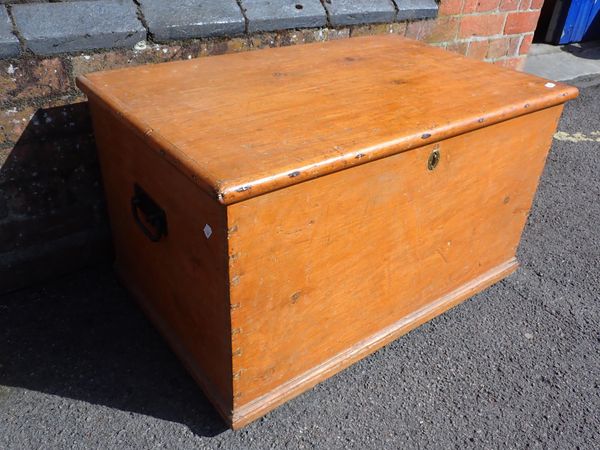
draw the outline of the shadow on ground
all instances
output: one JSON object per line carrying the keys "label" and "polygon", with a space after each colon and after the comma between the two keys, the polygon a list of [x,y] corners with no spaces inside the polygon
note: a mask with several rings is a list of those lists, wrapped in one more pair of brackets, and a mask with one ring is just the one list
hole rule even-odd
{"label": "shadow on ground", "polygon": [[[56,107],[37,109],[28,121],[13,120],[21,127],[18,139],[11,148],[0,149],[0,294],[75,271],[92,263],[111,260],[111,243],[92,128],[87,103],[80,102]],[[0,123],[0,143],[6,140]],[[9,110],[5,116],[11,117]]]}
{"label": "shadow on ground", "polygon": [[[18,387],[146,415],[169,421],[185,424],[196,435],[215,436],[226,429],[220,418],[159,335],[116,281],[110,267],[81,272],[78,276],[58,281],[40,288],[24,290],[0,300],[0,385]],[[93,288],[100,285],[100,291]]]}
{"label": "shadow on ground", "polygon": [[[600,41],[590,41],[588,42],[583,42],[574,44],[570,44],[566,45],[560,47],[560,50],[564,52],[569,53],[579,58],[595,60],[600,60]],[[600,21],[597,26],[600,27]]]}

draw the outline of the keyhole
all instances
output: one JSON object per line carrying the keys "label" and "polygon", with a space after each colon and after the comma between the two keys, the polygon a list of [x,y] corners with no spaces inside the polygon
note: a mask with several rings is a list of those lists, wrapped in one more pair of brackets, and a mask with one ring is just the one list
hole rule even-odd
{"label": "keyhole", "polygon": [[428,170],[432,171],[436,168],[440,161],[441,155],[440,157],[440,152],[438,149],[434,149],[430,155],[428,161]]}

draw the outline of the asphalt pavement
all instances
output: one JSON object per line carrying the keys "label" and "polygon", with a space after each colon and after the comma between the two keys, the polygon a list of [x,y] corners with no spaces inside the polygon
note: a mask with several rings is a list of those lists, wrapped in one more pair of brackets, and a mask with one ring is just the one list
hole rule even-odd
{"label": "asphalt pavement", "polygon": [[0,298],[0,449],[59,448],[223,448],[227,449],[314,448],[326,449],[449,448],[600,448],[600,83],[600,79],[580,80],[581,96],[566,107],[519,250],[521,268],[510,277],[405,336],[238,432],[227,429],[173,354],[123,290],[108,267],[96,268]]}

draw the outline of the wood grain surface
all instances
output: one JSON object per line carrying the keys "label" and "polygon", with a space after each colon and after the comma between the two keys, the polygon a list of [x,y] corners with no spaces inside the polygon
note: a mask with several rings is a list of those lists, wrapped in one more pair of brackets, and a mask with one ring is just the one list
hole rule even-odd
{"label": "wood grain surface", "polygon": [[559,104],[577,95],[575,88],[558,83],[546,88],[547,80],[476,61],[417,42],[396,36],[374,36],[151,65],[79,76],[77,83],[91,98],[103,103],[120,116],[149,144],[218,201],[228,204],[329,173],[440,140],[536,110]]}
{"label": "wood grain surface", "polygon": [[[445,295],[513,260],[562,107],[560,105],[417,149],[231,205],[228,210],[230,266],[230,295],[232,306],[232,328],[240,331],[233,336],[234,411],[263,396],[298,377],[305,378],[321,364],[399,321],[429,307]],[[442,156],[438,167],[431,171],[427,167],[428,157],[435,148]]]}

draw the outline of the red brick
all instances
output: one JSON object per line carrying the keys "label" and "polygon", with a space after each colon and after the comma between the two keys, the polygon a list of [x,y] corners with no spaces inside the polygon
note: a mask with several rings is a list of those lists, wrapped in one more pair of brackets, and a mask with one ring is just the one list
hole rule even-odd
{"label": "red brick", "polygon": [[428,35],[423,38],[427,43],[437,43],[449,41],[455,41],[460,22],[459,18],[453,17],[440,17],[435,22]]}
{"label": "red brick", "polygon": [[525,60],[526,59],[521,57],[517,57],[515,58],[509,58],[501,60],[495,61],[494,64],[497,65],[511,69],[516,70],[521,70],[523,67]]}
{"label": "red brick", "polygon": [[463,16],[461,22],[459,32],[459,37],[466,38],[473,36],[489,36],[499,34],[501,33],[504,22],[505,14],[489,14],[485,15]]}
{"label": "red brick", "polygon": [[[145,48],[137,50],[123,49],[111,50],[99,53],[79,55],[71,57],[71,61],[74,76],[96,71],[103,70],[113,69],[150,63],[157,63],[175,60],[188,59],[197,57],[201,51],[199,42],[193,42],[183,45],[168,45],[148,44]],[[220,41],[210,41],[216,43]]]}
{"label": "red brick", "polygon": [[519,45],[521,40],[521,36],[514,36],[509,38],[509,44],[507,54],[507,56],[516,56],[518,55]]}
{"label": "red brick", "polygon": [[476,12],[484,12],[496,10],[498,8],[500,0],[478,0],[477,3],[476,8]]}
{"label": "red brick", "polygon": [[468,50],[469,43],[467,42],[452,42],[454,43],[449,43],[446,48],[448,51],[462,55],[466,55]]}
{"label": "red brick", "polygon": [[133,65],[137,64],[133,60],[134,51],[128,50],[113,50],[106,52],[88,55],[73,56],[71,59],[71,63],[73,68],[73,73],[74,77],[90,72],[93,72],[101,70],[107,70],[120,68],[129,65]]}
{"label": "red brick", "polygon": [[483,60],[486,56],[489,47],[489,43],[486,39],[485,41],[471,41],[468,48],[467,52],[467,56],[468,56],[474,59]]}
{"label": "red brick", "polygon": [[499,39],[490,40],[488,50],[486,56],[487,59],[495,59],[503,57],[507,55],[509,43],[509,38],[501,38]]}
{"label": "red brick", "polygon": [[25,58],[17,61],[0,61],[0,103],[6,103],[10,101],[21,100],[25,100],[52,95],[61,95],[68,91],[71,86],[68,72],[63,61],[58,58],[44,59],[40,60],[33,58]]}
{"label": "red brick", "polygon": [[464,4],[462,12],[464,14],[468,14],[476,12],[479,0],[464,0]]}
{"label": "red brick", "polygon": [[463,0],[442,0],[439,9],[439,15],[441,16],[452,15],[456,15],[462,13],[463,4]]}
{"label": "red brick", "polygon": [[519,49],[519,54],[522,55],[527,55],[528,52],[532,43],[533,35],[534,34],[530,34],[524,36],[520,46]]}
{"label": "red brick", "polygon": [[463,0],[464,4],[462,12],[464,14],[469,14],[477,12],[485,12],[492,11],[498,9],[499,5],[502,0]]}
{"label": "red brick", "polygon": [[535,31],[539,15],[539,11],[532,12],[527,12],[509,13],[507,18],[506,23],[504,30],[505,35],[512,34],[527,33]]}
{"label": "red brick", "polygon": [[520,0],[501,0],[499,7],[500,11],[513,11],[517,10],[519,6]]}
{"label": "red brick", "polygon": [[531,0],[530,8],[533,9],[541,9],[543,5],[544,1],[545,0]]}
{"label": "red brick", "polygon": [[519,10],[523,11],[528,10],[530,9],[531,3],[532,0],[521,0],[519,7]]}
{"label": "red brick", "polygon": [[29,124],[32,117],[37,109],[35,106],[26,106],[22,108],[7,108],[0,112],[0,144],[14,143],[18,140]]}
{"label": "red brick", "polygon": [[418,40],[423,40],[427,38],[431,33],[435,25],[436,20],[421,20],[408,23],[405,37]]}

